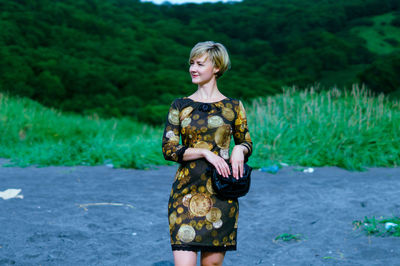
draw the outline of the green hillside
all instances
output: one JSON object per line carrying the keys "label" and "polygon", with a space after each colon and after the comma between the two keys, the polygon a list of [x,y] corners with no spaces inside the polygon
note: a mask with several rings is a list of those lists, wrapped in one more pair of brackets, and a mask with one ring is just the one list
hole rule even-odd
{"label": "green hillside", "polygon": [[221,93],[237,98],[246,99],[280,93],[282,86],[296,86],[303,88],[318,83],[321,87],[342,86],[350,87],[353,82],[364,83],[374,91],[397,95],[400,87],[398,77],[400,63],[398,53],[399,19],[400,2],[396,0],[340,0],[336,1],[292,0],[246,0],[234,3],[167,5],[156,5],[135,0],[74,0],[60,1],[40,0],[22,1],[2,0],[0,5],[0,90],[13,94],[28,97],[47,106],[56,108],[66,113],[71,112],[87,115],[96,113],[101,117],[128,117],[155,125],[161,125],[169,104],[175,97],[191,94],[198,88],[190,82],[187,62],[190,50],[197,42],[209,40],[223,43],[227,47],[232,59],[232,68],[218,82]]}
{"label": "green hillside", "polygon": [[366,41],[366,47],[372,52],[378,54],[389,54],[395,52],[400,52],[400,28],[396,26],[392,25],[392,23],[396,17],[396,13],[386,13],[386,14],[375,16],[370,18],[370,20],[373,24],[370,26],[360,26],[352,28],[351,32],[358,35]]}

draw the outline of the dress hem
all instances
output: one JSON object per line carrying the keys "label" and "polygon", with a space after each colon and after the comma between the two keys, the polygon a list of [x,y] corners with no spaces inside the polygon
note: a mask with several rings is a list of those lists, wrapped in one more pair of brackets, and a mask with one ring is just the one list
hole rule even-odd
{"label": "dress hem", "polygon": [[175,245],[171,245],[172,250],[194,251],[196,252],[198,251],[215,252],[232,251],[236,251],[236,245],[222,246],[203,246],[183,245],[179,245],[173,244]]}

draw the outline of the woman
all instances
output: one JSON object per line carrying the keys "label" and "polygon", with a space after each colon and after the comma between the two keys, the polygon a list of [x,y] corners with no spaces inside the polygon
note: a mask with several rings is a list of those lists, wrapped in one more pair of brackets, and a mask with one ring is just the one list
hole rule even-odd
{"label": "woman", "polygon": [[[171,244],[176,266],[197,265],[197,251],[201,251],[201,265],[222,265],[226,250],[236,250],[236,243],[239,205],[238,200],[220,200],[213,191],[209,172],[206,168],[211,164],[226,178],[230,173],[227,159],[231,164],[234,178],[240,178],[243,174],[243,163],[247,161],[252,152],[253,146],[248,130],[245,110],[240,100],[224,96],[218,89],[217,81],[230,66],[230,61],[226,49],[222,44],[209,41],[196,44],[191,51],[189,60],[190,66],[189,70],[193,83],[198,85],[197,91],[190,96],[175,99],[170,107],[166,122],[162,140],[162,150],[165,159],[180,163],[174,179],[168,204],[168,213]],[[229,149],[232,134],[236,143],[229,157]],[[182,135],[182,144],[178,143]]]}

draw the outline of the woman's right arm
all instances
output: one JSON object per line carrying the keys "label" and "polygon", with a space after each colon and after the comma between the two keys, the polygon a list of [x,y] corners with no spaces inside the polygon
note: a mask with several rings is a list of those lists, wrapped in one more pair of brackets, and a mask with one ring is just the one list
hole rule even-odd
{"label": "woman's right arm", "polygon": [[186,161],[202,158],[206,157],[206,153],[211,151],[208,150],[203,148],[188,148],[184,154],[183,160]]}
{"label": "woman's right arm", "polygon": [[215,154],[208,149],[198,148],[190,148],[185,145],[179,144],[181,133],[180,123],[179,116],[179,107],[176,98],[172,103],[166,118],[166,122],[162,139],[162,149],[163,155],[166,160],[174,161],[182,164],[184,161],[188,161],[200,158],[205,158],[209,162],[215,166],[220,174],[222,173],[226,178],[230,174],[228,165],[223,158]]}
{"label": "woman's right arm", "polygon": [[179,163],[183,163],[183,161],[187,161],[205,157],[207,152],[209,152],[209,150],[201,148],[190,148],[184,145],[179,144],[180,140],[181,132],[179,116],[179,108],[178,103],[176,98],[171,104],[166,120],[164,131],[162,139],[162,150],[165,160],[174,161]]}
{"label": "woman's right arm", "polygon": [[179,163],[183,163],[183,156],[185,152],[188,147],[184,145],[179,144],[180,138],[180,131],[179,108],[176,98],[171,104],[166,120],[164,131],[162,139],[162,152],[165,160],[174,161]]}

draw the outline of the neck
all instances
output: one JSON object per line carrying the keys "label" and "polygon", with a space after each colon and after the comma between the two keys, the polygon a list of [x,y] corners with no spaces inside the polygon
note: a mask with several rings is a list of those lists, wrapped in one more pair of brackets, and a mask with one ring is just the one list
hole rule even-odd
{"label": "neck", "polygon": [[214,80],[208,83],[204,84],[200,84],[198,85],[198,89],[195,93],[196,96],[202,100],[208,100],[217,98],[221,97],[222,94],[219,92],[216,81]]}

